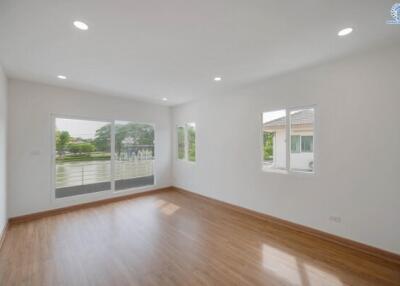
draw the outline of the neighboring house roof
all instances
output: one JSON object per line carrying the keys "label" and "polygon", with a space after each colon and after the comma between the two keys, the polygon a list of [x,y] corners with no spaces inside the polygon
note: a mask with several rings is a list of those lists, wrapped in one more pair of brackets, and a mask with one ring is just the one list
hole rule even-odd
{"label": "neighboring house roof", "polygon": [[[314,120],[314,111],[310,109],[306,109],[308,110],[303,110],[295,113],[291,115],[291,124],[294,125],[298,125],[313,124]],[[274,120],[264,123],[264,128],[268,128],[269,129],[273,127],[281,127],[285,125],[286,123],[286,117],[281,117]]]}

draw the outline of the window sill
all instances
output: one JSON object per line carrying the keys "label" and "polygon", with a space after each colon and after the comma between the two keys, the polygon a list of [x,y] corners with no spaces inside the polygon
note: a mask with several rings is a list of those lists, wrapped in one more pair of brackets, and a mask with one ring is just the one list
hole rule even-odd
{"label": "window sill", "polygon": [[177,159],[177,162],[190,164],[191,165],[196,165],[196,161],[191,161],[184,159]]}
{"label": "window sill", "polygon": [[268,166],[264,165],[262,167],[262,171],[266,173],[271,173],[284,174],[288,174],[289,172],[287,170],[283,169],[272,168]]}
{"label": "window sill", "polygon": [[290,170],[289,173],[294,175],[303,176],[313,176],[315,175],[315,171],[310,171],[294,170]]}
{"label": "window sill", "polygon": [[315,171],[311,171],[293,170],[282,169],[272,168],[268,166],[264,165],[262,167],[262,171],[265,173],[269,173],[282,174],[286,175],[288,174],[296,176],[313,176],[315,175]]}

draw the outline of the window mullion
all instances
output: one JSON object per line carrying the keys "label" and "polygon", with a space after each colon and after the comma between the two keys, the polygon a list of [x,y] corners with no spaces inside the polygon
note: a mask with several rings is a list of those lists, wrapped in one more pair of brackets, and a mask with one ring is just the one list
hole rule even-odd
{"label": "window mullion", "polygon": [[303,136],[300,136],[300,153],[303,153],[303,146],[302,139],[303,141]]}
{"label": "window mullion", "polygon": [[111,189],[114,193],[115,191],[115,121],[112,121],[111,124],[111,157],[111,171],[110,169],[111,175]]}
{"label": "window mullion", "polygon": [[187,162],[189,158],[188,154],[189,150],[188,145],[189,140],[188,139],[188,127],[186,123],[184,127],[185,133],[185,159]]}
{"label": "window mullion", "polygon": [[291,146],[291,129],[290,114],[291,110],[287,108],[286,113],[286,143],[286,170],[290,170],[290,166]]}

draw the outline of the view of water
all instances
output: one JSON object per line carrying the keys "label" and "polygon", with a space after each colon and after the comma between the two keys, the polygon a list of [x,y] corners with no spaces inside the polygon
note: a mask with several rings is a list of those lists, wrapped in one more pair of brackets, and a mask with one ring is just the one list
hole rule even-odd
{"label": "view of water", "polygon": [[[56,188],[75,186],[96,183],[111,181],[111,161],[80,161],[78,162],[74,162],[56,163]],[[115,163],[115,180],[149,176],[153,175],[153,160],[117,161]]]}

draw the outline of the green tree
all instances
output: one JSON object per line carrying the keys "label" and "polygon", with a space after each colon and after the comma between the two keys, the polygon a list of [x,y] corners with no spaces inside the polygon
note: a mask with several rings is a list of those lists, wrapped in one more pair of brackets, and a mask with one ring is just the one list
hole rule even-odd
{"label": "green tree", "polygon": [[125,124],[115,124],[115,151],[119,157],[123,147],[123,143],[124,139],[129,137],[133,139],[135,147],[139,148],[138,144],[144,146],[142,145],[152,146],[154,141],[154,128],[150,125],[146,124],[130,123]]}
{"label": "green tree", "polygon": [[[119,157],[123,147],[123,140],[129,137],[133,138],[134,146],[139,147],[138,145],[143,145],[152,146],[154,143],[154,129],[151,125],[147,124],[131,123],[125,124],[115,124],[115,151]],[[111,144],[110,145],[111,137],[111,125],[106,125],[96,131],[95,138],[93,142],[95,146],[97,151],[110,152]]]}
{"label": "green tree", "polygon": [[70,143],[68,146],[68,151],[74,154],[83,154],[90,155],[90,153],[95,151],[95,149],[96,149],[94,145],[89,143]]}
{"label": "green tree", "polygon": [[89,143],[79,143],[80,153],[89,154],[95,151],[95,149],[96,149],[94,145]]}
{"label": "green tree", "polygon": [[63,156],[66,148],[71,138],[71,137],[68,131],[61,131],[57,130],[56,133],[56,150],[60,156]]}
{"label": "green tree", "polygon": [[68,151],[74,154],[76,154],[80,153],[80,148],[79,143],[72,143],[68,144]]}
{"label": "green tree", "polygon": [[195,147],[196,143],[196,139],[195,128],[191,126],[188,126],[187,130],[188,142],[188,160],[191,161],[196,161],[196,149]]}
{"label": "green tree", "polygon": [[264,159],[265,161],[269,161],[273,159],[273,141],[274,133],[270,132],[264,132]]}
{"label": "green tree", "polygon": [[93,142],[97,151],[106,152],[110,152],[111,146],[111,126],[112,125],[108,124],[95,131],[96,132],[94,142]]}

